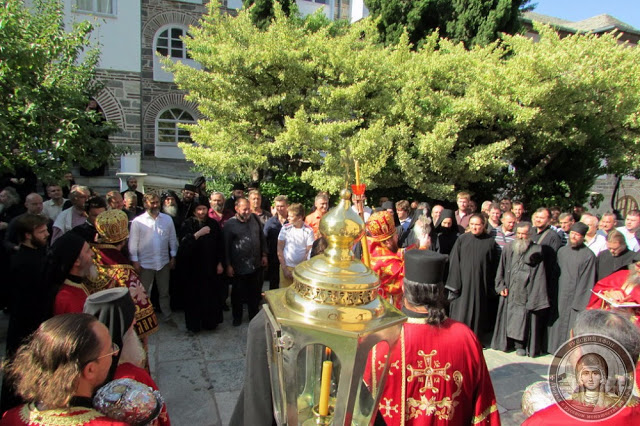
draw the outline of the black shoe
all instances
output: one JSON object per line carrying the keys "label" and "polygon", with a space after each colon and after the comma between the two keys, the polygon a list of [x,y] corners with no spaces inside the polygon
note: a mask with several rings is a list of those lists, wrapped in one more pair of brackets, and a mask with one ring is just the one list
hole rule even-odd
{"label": "black shoe", "polygon": [[240,326],[242,324],[242,320],[240,319],[234,319],[232,324],[234,325],[232,326]]}

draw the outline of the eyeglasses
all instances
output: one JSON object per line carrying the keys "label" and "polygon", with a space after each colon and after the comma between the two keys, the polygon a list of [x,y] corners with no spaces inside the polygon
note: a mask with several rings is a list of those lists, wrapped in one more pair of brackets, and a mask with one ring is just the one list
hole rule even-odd
{"label": "eyeglasses", "polygon": [[120,352],[120,347],[114,342],[112,342],[111,347],[112,351],[106,354],[105,354],[93,359],[91,359],[83,363],[83,367],[92,362],[97,361],[103,358],[111,356],[117,356]]}

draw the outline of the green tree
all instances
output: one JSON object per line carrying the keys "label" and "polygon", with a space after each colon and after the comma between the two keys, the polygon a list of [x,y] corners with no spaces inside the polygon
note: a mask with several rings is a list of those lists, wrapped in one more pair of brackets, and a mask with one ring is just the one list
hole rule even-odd
{"label": "green tree", "polygon": [[35,0],[33,8],[27,9],[21,0],[7,0],[0,8],[0,36],[2,43],[0,51],[0,138],[3,142],[0,146],[0,173],[12,172],[16,166],[29,167],[42,179],[57,179],[76,162],[90,170],[111,158],[114,149],[104,136],[113,130],[113,125],[99,119],[96,112],[86,111],[88,100],[99,88],[94,81],[94,72],[98,59],[98,50],[92,47],[89,38],[92,28],[89,22],[75,23],[70,31],[66,30],[63,21],[63,10],[61,1],[51,0]]}
{"label": "green tree", "polygon": [[254,24],[261,29],[265,29],[274,18],[274,1],[276,1],[280,6],[285,15],[289,16],[293,13],[295,14],[297,10],[295,0],[243,0],[243,6],[248,9],[251,8],[251,18]]}
{"label": "green tree", "polygon": [[451,199],[457,190],[468,189],[488,197],[497,191],[508,191],[533,204],[583,202],[595,177],[605,172],[624,173],[639,169],[640,58],[640,50],[619,45],[614,36],[572,36],[561,39],[552,30],[542,27],[539,43],[520,36],[505,36],[502,41],[468,50],[461,44],[431,34],[415,51],[404,34],[396,45],[383,47],[373,20],[365,19],[331,35],[329,27],[311,28],[306,23],[286,18],[277,8],[273,23],[264,31],[256,29],[245,10],[236,17],[221,16],[214,5],[186,42],[193,58],[202,64],[200,71],[181,64],[171,65],[178,86],[188,91],[188,99],[197,102],[204,118],[188,128],[196,144],[181,144],[184,154],[206,174],[248,178],[255,170],[272,175],[295,175],[318,190],[335,192],[353,179],[353,159],[360,162],[363,180],[371,188],[406,188],[436,199]]}
{"label": "green tree", "polygon": [[515,35],[520,29],[520,10],[528,10],[526,4],[531,0],[372,0],[365,0],[366,5],[374,18],[378,18],[377,25],[386,43],[397,43],[402,33],[406,30],[409,36],[409,42],[417,46],[430,34],[437,29],[442,37],[450,39],[456,42],[462,42],[468,47],[476,45],[485,45],[496,40],[501,32]]}

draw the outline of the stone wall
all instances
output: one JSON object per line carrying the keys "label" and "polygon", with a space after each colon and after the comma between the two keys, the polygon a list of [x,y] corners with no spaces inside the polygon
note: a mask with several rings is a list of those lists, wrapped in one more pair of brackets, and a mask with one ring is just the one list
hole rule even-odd
{"label": "stone wall", "polygon": [[[640,180],[630,177],[624,177],[621,182],[616,198],[615,208],[620,211],[623,216],[631,209],[637,209],[640,201]],[[592,191],[604,195],[604,200],[597,209],[588,209],[591,211],[600,214],[611,210],[611,197],[615,188],[616,180],[613,175],[607,175],[597,179],[595,184],[592,188]]]}
{"label": "stone wall", "polygon": [[108,70],[101,69],[96,71],[96,77],[104,86],[95,98],[107,119],[115,122],[121,130],[110,136],[110,141],[116,145],[127,148],[134,152],[139,152],[141,148],[141,101],[140,97],[141,91],[141,77],[139,73]]}

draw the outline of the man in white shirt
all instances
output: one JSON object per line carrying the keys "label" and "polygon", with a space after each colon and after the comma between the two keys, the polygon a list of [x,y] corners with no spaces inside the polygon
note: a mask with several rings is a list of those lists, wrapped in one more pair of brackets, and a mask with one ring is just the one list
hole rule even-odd
{"label": "man in white shirt", "polygon": [[597,257],[600,252],[607,250],[607,239],[603,236],[597,233],[598,229],[598,225],[599,221],[597,217],[589,213],[584,213],[581,218],[580,221],[588,226],[589,228],[585,236],[585,244]]}
{"label": "man in white shirt", "polygon": [[616,229],[623,234],[627,243],[628,249],[632,251],[636,252],[640,251],[640,245],[635,237],[635,234],[638,229],[640,229],[640,210],[635,209],[628,212],[625,221],[625,225]]}
{"label": "man in white shirt", "polygon": [[46,186],[47,195],[50,200],[45,201],[43,205],[43,214],[48,217],[54,222],[62,210],[64,204],[67,200],[63,198],[62,193],[62,187],[57,184],[50,184]]}
{"label": "man in white shirt", "polygon": [[75,185],[74,184],[69,195],[72,207],[62,211],[57,217],[53,225],[51,240],[51,245],[62,235],[77,226],[86,222],[85,204],[90,196],[91,194],[89,188],[85,186]]}
{"label": "man in white shirt", "polygon": [[278,238],[277,250],[280,263],[280,288],[287,287],[293,283],[293,269],[300,263],[306,260],[308,257],[314,241],[313,229],[304,222],[304,209],[302,205],[298,203],[293,203],[288,208],[288,223],[281,228]]}
{"label": "man in white shirt", "polygon": [[134,267],[139,275],[147,294],[151,294],[151,289],[154,279],[158,286],[159,302],[163,315],[163,319],[168,322],[171,318],[169,287],[170,270],[175,267],[175,257],[177,253],[178,245],[174,224],[170,216],[160,212],[160,198],[155,194],[144,194],[144,203],[146,211],[131,222],[129,245],[130,257]]}

